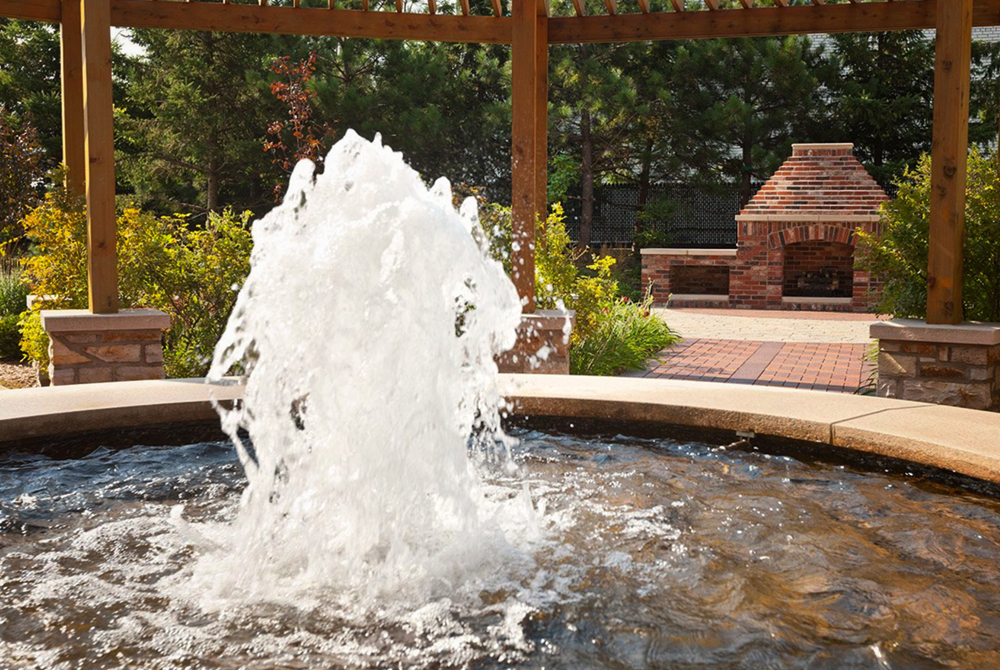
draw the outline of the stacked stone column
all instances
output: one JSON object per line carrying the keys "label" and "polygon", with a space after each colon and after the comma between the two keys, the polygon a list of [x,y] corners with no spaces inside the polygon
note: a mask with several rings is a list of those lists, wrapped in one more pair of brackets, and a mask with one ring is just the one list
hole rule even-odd
{"label": "stacked stone column", "polygon": [[89,383],[159,379],[165,379],[162,343],[163,331],[170,327],[170,316],[163,312],[150,309],[122,310],[115,314],[92,314],[86,310],[42,310],[41,315],[42,325],[50,337],[49,358],[49,377],[53,386]]}
{"label": "stacked stone column", "polygon": [[879,340],[879,369],[878,392],[880,396],[978,409],[1000,411],[1000,324],[966,323],[955,325],[929,325],[920,320],[898,319],[872,325],[870,335]]}
{"label": "stacked stone column", "polygon": [[497,361],[500,372],[511,373],[569,374],[569,349],[570,337],[574,323],[574,313],[551,310],[539,310],[532,314],[522,315],[522,319],[517,331],[517,341],[514,347],[500,356]]}

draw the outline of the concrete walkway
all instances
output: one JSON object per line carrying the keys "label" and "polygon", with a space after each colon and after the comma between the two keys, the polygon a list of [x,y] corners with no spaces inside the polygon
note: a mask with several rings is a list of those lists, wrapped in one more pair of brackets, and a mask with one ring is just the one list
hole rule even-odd
{"label": "concrete walkway", "polygon": [[844,393],[854,393],[865,384],[871,372],[871,364],[862,359],[869,342],[868,331],[875,318],[864,314],[696,309],[657,309],[658,315],[683,336],[684,341],[662,352],[645,370],[627,374],[640,377],[788,387]]}

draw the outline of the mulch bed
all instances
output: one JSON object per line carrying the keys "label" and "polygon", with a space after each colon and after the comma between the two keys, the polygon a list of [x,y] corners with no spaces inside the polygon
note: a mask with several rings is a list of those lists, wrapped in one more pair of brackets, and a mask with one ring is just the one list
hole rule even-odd
{"label": "mulch bed", "polygon": [[20,363],[15,361],[0,361],[0,390],[7,389],[16,389],[33,387],[38,386],[37,376],[33,367],[29,364]]}

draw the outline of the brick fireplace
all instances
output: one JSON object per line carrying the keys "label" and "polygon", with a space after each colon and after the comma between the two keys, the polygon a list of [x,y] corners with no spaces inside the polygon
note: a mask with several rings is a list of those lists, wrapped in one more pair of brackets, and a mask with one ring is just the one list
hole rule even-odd
{"label": "brick fireplace", "polygon": [[856,230],[873,231],[878,224],[878,208],[888,197],[854,157],[852,144],[795,144],[791,156],[736,217],[738,249],[643,249],[643,285],[652,283],[654,300],[679,306],[724,306],[747,308],[866,311],[873,287],[872,276],[855,268]]}

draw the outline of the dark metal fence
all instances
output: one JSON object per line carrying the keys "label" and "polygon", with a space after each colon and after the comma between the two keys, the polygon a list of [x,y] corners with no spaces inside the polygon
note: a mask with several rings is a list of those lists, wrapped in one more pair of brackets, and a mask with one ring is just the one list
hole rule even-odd
{"label": "dark metal fence", "polygon": [[[708,186],[695,186],[679,184],[661,184],[651,187],[647,203],[667,203],[648,207],[646,212],[659,212],[660,216],[641,221],[641,230],[662,234],[662,242],[672,247],[689,248],[735,248],[737,243],[737,229],[735,218],[740,211],[739,190],[736,185]],[[627,186],[607,186],[596,188],[591,240],[592,246],[631,246],[636,229],[637,218],[640,213],[638,187]],[[579,242],[579,227],[582,205],[578,192],[569,194],[564,205],[566,216],[567,231],[574,242]],[[755,181],[752,186],[751,198],[764,183]],[[890,197],[894,197],[897,187],[885,188]]]}
{"label": "dark metal fence", "polygon": [[[647,203],[654,203],[645,209],[652,217],[641,220],[640,229],[660,234],[664,242],[677,247],[702,248],[735,247],[737,240],[735,217],[740,212],[739,193],[737,186],[694,186],[679,184],[661,184],[651,187]],[[606,186],[596,188],[591,243],[595,246],[631,246],[637,226],[637,218],[642,210],[639,206],[639,188],[631,186]],[[565,204],[568,232],[574,241],[579,241],[579,227],[582,204],[578,194],[571,194]],[[753,184],[754,194],[763,182]]]}

